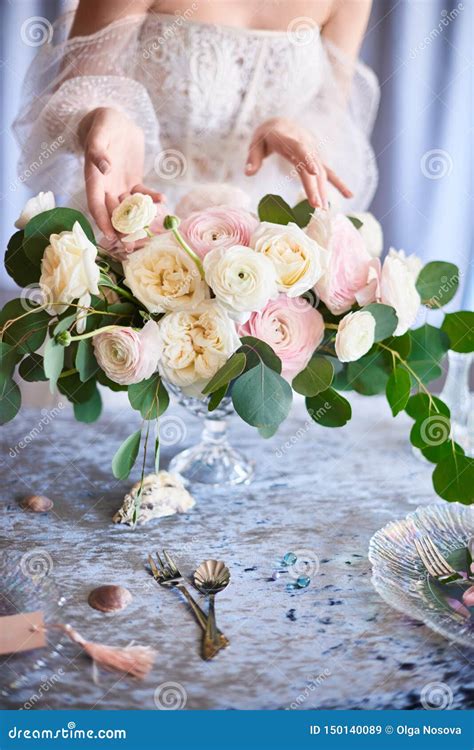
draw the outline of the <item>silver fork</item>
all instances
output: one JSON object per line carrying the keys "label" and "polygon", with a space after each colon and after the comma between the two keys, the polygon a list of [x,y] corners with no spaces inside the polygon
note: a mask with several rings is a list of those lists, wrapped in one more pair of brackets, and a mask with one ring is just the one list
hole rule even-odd
{"label": "silver fork", "polygon": [[[191,595],[186,587],[184,579],[175,562],[164,549],[162,552],[166,562],[163,561],[158,552],[155,553],[158,566],[155,562],[151,554],[148,557],[149,564],[154,578],[160,585],[171,588],[177,588],[186,598],[190,606],[201,629],[205,632],[207,627],[207,616]],[[229,646],[229,641],[221,631],[217,631],[218,641],[217,651],[218,649]]]}
{"label": "silver fork", "polygon": [[425,536],[415,537],[414,541],[416,549],[425,568],[432,577],[437,578],[440,582],[461,581],[465,580],[462,575],[456,571],[436,547],[429,535],[423,535]]}

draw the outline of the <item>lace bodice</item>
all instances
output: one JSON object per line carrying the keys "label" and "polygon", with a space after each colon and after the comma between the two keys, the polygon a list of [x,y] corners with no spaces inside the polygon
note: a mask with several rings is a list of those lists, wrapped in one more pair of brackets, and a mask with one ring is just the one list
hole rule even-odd
{"label": "lace bodice", "polygon": [[[281,116],[292,118],[309,128],[324,159],[350,186],[356,197],[344,206],[364,209],[371,200],[377,181],[375,162],[368,140],[378,101],[377,79],[363,64],[350,65],[336,49],[324,43],[316,27],[303,32],[256,31],[190,21],[177,17],[155,13],[122,19],[91,36],[68,39],[71,15],[57,22],[51,42],[43,46],[28,75],[25,88],[25,105],[14,126],[23,150],[20,173],[37,160],[40,150],[49,152],[32,174],[33,186],[71,195],[82,188],[82,158],[77,138],[78,123],[87,112],[99,106],[112,106],[122,110],[142,127],[145,133],[147,183],[165,192],[172,201],[197,184],[222,181],[240,186],[256,198],[267,192],[277,192],[294,201],[301,189],[295,168],[272,155],[256,178],[245,177],[243,172],[249,143],[254,129],[270,117]],[[331,200],[339,200],[334,192]]]}

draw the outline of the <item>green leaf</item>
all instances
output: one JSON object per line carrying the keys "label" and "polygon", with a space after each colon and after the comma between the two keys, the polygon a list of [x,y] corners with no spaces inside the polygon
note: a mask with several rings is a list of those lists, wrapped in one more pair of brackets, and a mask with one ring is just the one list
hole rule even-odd
{"label": "green leaf", "polygon": [[92,423],[98,419],[102,410],[102,402],[99,390],[95,386],[92,395],[87,401],[76,403],[74,403],[74,415],[77,420],[84,423]]}
{"label": "green leaf", "polygon": [[455,451],[460,454],[464,454],[464,450],[458,443],[452,442],[449,438],[446,442],[439,445],[431,446],[426,446],[425,448],[421,448],[420,450],[424,458],[431,462],[436,464],[448,457]]}
{"label": "green leaf", "polygon": [[257,428],[260,435],[263,439],[269,439],[275,435],[278,430],[279,426],[280,425],[271,425],[269,426]]}
{"label": "green leaf", "polygon": [[15,381],[11,379],[5,379],[0,386],[0,426],[10,421],[15,417],[19,410],[21,405],[21,393],[19,388]]}
{"label": "green leaf", "polygon": [[451,456],[440,461],[434,470],[432,479],[434,488],[438,495],[449,502],[459,502],[468,505],[474,503],[474,459],[470,457],[454,452]]}
{"label": "green leaf", "polygon": [[[410,353],[411,349],[411,341],[410,334],[411,333],[407,332],[400,336],[388,338],[384,343],[385,346],[398,353],[403,359],[407,359]],[[390,352],[386,352],[387,356],[391,361],[392,357]]]}
{"label": "green leaf", "polygon": [[224,385],[218,390],[213,392],[210,397],[208,403],[208,411],[211,412],[215,410],[219,405],[226,394],[228,386]]}
{"label": "green leaf", "polygon": [[94,234],[90,224],[84,215],[75,209],[59,207],[43,212],[32,218],[25,227],[25,236],[23,246],[27,257],[34,265],[39,266],[45,249],[49,242],[50,235],[59,233],[66,230],[72,230],[74,223],[78,221],[90,241],[95,244]]}
{"label": "green leaf", "polygon": [[373,350],[355,362],[350,362],[348,366],[348,384],[358,392],[364,395],[373,395],[385,392],[389,374],[383,353],[379,350]]}
{"label": "green leaf", "polygon": [[99,383],[104,386],[115,392],[128,391],[128,386],[116,383],[107,377],[103,371],[100,368],[97,372],[96,378]]}
{"label": "green leaf", "polygon": [[448,418],[450,417],[450,411],[447,405],[437,397],[423,393],[419,393],[410,397],[405,408],[406,413],[414,420],[420,420],[435,415],[440,414]]}
{"label": "green leaf", "polygon": [[371,313],[375,319],[376,322],[374,338],[375,342],[383,341],[393,334],[398,324],[398,319],[393,307],[378,303],[372,303],[362,308],[363,311],[367,311]]}
{"label": "green leaf", "polygon": [[47,328],[51,317],[43,309],[29,301],[17,298],[9,301],[4,307],[0,313],[0,329],[4,326],[7,321],[19,318],[6,329],[3,335],[4,342],[16,347],[19,353],[26,354],[36,351],[43,343],[46,336]]}
{"label": "green leaf", "polygon": [[75,361],[75,366],[78,371],[80,380],[83,382],[87,381],[97,373],[99,367],[95,358],[91,339],[83,339],[78,342]]}
{"label": "green leaf", "polygon": [[315,208],[308,203],[310,202],[306,199],[297,204],[292,208],[292,212],[294,217],[294,220],[299,227],[303,228],[307,226],[314,212]]}
{"label": "green leaf", "polygon": [[348,380],[348,366],[345,364],[335,375],[331,386],[337,390],[348,391],[353,390],[352,384]]}
{"label": "green leaf", "polygon": [[108,305],[107,310],[108,313],[114,313],[114,317],[109,314],[101,316],[96,316],[101,326],[110,325],[129,325],[132,321],[137,311],[136,306],[130,302],[118,302]]}
{"label": "green leaf", "polygon": [[450,344],[449,348],[456,352],[465,353],[469,353],[474,351],[474,312],[470,311],[461,311],[447,314],[446,313],[441,329],[448,336]]}
{"label": "green leaf", "polygon": [[355,228],[359,230],[363,225],[363,222],[359,219],[355,217],[348,215],[347,217],[351,222],[354,226]]}
{"label": "green leaf", "polygon": [[24,233],[22,230],[15,233],[11,238],[9,242],[4,261],[6,269],[11,278],[21,287],[26,287],[30,285],[38,283],[40,276],[40,269],[36,266],[32,265],[25,253],[23,245]]}
{"label": "green leaf", "polygon": [[19,373],[23,380],[30,382],[45,381],[48,379],[44,371],[43,357],[35,353],[33,353],[22,360],[19,367]]}
{"label": "green leaf", "polygon": [[77,314],[76,312],[71,314],[65,315],[59,319],[57,323],[54,327],[53,332],[54,336],[67,330],[75,323]]}
{"label": "green leaf", "polygon": [[449,439],[451,432],[451,424],[449,418],[444,415],[436,414],[416,421],[413,425],[410,434],[410,441],[412,445],[422,450],[428,450],[429,460],[437,462],[443,458],[446,454],[446,445],[453,447]]}
{"label": "green leaf", "polygon": [[459,270],[457,266],[451,263],[439,261],[434,261],[427,264],[423,267],[418,276],[416,283],[417,290],[420,295],[423,304],[431,308],[438,308],[443,306],[449,302],[454,296],[458,288],[459,282]]}
{"label": "green leaf", "polygon": [[232,399],[235,410],[244,421],[253,426],[260,427],[266,427],[280,424],[288,415],[292,400],[292,391],[290,385],[279,374],[263,363],[259,363],[257,366],[247,371],[234,382],[232,390]]}
{"label": "green leaf", "polygon": [[12,376],[19,357],[17,350],[5,342],[0,342],[0,385],[6,380],[10,380]]}
{"label": "green leaf", "polygon": [[292,386],[295,391],[305,396],[314,396],[330,387],[334,376],[334,368],[330,360],[323,356],[315,355],[309,362],[305,369],[300,372],[292,381]]}
{"label": "green leaf", "polygon": [[402,367],[399,366],[394,369],[387,382],[386,389],[386,396],[394,417],[407,406],[406,405],[410,396],[411,383],[411,379],[406,370]]}
{"label": "green leaf", "polygon": [[76,404],[84,403],[91,399],[96,388],[95,381],[90,379],[85,382],[81,381],[78,373],[73,373],[66,376],[60,377],[57,384],[59,392],[66,396],[71,403]]}
{"label": "green leaf", "polygon": [[140,446],[141,434],[141,430],[138,430],[128,437],[121,445],[115,454],[112,461],[112,468],[114,476],[119,480],[123,480],[127,479],[136,460]]}
{"label": "green leaf", "polygon": [[151,377],[136,384],[133,384],[128,387],[128,393],[129,401],[133,409],[139,411],[143,419],[149,420],[156,419],[165,412],[169,404],[169,397],[158,373],[154,373]]}
{"label": "green leaf", "polygon": [[50,382],[50,389],[53,393],[59,377],[61,373],[64,363],[65,351],[64,347],[56,343],[53,338],[49,338],[45,346],[43,362],[44,371],[47,378]]}
{"label": "green leaf", "polygon": [[322,426],[331,427],[339,427],[343,426],[350,420],[352,412],[350,403],[334,389],[330,388],[315,396],[306,398],[306,406],[308,413],[313,420]]}
{"label": "green leaf", "polygon": [[241,337],[242,346],[236,351],[245,353],[246,359],[246,369],[249,370],[258,365],[262,362],[280,375],[282,368],[282,364],[280,359],[268,344],[257,338],[250,336]]}
{"label": "green leaf", "polygon": [[261,200],[258,206],[258,215],[261,222],[265,221],[276,224],[287,225],[288,223],[296,221],[295,217],[291,208],[280,196],[272,194],[266,194]]}
{"label": "green leaf", "polygon": [[411,340],[411,350],[407,360],[411,368],[425,385],[427,383],[441,376],[442,372],[440,364],[445,354],[449,348],[449,339],[446,333],[435,327],[425,324],[419,328],[409,332]]}
{"label": "green leaf", "polygon": [[239,351],[233,354],[206,385],[202,392],[204,395],[209,394],[221,389],[223,386],[227,386],[229,382],[239,376],[245,368],[246,364],[246,356],[243,352]]}

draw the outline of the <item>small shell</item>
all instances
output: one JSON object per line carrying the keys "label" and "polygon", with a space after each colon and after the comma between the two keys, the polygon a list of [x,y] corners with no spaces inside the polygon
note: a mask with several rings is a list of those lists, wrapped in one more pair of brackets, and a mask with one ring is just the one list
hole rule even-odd
{"label": "small shell", "polygon": [[54,507],[54,502],[47,497],[40,495],[32,495],[24,498],[20,503],[20,507],[25,510],[33,512],[41,513],[45,513],[49,511]]}
{"label": "small shell", "polygon": [[203,593],[213,591],[217,592],[222,590],[230,583],[230,572],[223,561],[208,560],[200,564],[194,574],[194,585]]}
{"label": "small shell", "polygon": [[91,607],[102,612],[108,612],[117,611],[126,608],[133,598],[131,594],[125,587],[114,585],[104,585],[98,587],[91,591],[88,598],[88,602]]}

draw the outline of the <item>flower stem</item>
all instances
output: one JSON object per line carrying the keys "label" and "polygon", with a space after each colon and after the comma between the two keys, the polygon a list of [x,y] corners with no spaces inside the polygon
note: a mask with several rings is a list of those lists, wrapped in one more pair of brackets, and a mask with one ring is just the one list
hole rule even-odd
{"label": "flower stem", "polygon": [[170,230],[177,241],[182,248],[194,262],[198,269],[202,280],[205,277],[203,265],[200,258],[185,241],[178,229],[179,223],[178,217],[171,215],[165,217],[164,224],[165,228]]}

